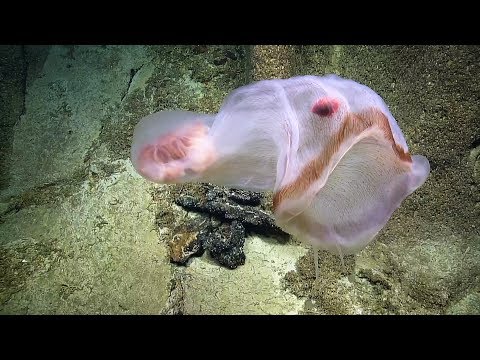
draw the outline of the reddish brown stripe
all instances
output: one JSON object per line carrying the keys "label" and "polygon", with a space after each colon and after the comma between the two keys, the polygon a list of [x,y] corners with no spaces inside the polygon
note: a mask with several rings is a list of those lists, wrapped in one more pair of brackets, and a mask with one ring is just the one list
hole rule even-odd
{"label": "reddish brown stripe", "polygon": [[350,113],[346,116],[342,125],[338,132],[332,137],[326,145],[323,153],[318,156],[305,166],[301,173],[294,182],[282,188],[274,194],[273,201],[273,208],[275,211],[282,200],[289,198],[296,197],[308,189],[316,180],[320,178],[328,163],[335,153],[339,150],[340,146],[345,140],[359,135],[364,131],[370,128],[376,127],[381,129],[387,141],[391,142],[393,151],[402,162],[411,162],[411,156],[400,145],[396,144],[387,117],[379,110],[375,109],[371,109],[360,114]]}

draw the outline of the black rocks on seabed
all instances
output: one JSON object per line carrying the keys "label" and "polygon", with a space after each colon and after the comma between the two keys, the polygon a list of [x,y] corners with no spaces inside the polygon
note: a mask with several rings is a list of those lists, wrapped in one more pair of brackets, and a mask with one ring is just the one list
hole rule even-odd
{"label": "black rocks on seabed", "polygon": [[[274,237],[283,241],[290,236],[276,226],[273,217],[266,211],[260,208],[263,195],[258,193],[241,190],[223,188],[208,184],[204,184],[201,191],[189,192],[181,192],[174,202],[187,210],[210,215],[212,219],[211,225],[200,230],[196,236],[196,241],[202,245],[195,254],[190,251],[181,252],[188,255],[188,257],[201,254],[204,250],[208,250],[213,259],[223,266],[233,269],[245,263],[245,255],[243,248],[245,241],[245,234],[249,232]],[[180,263],[186,263],[186,258],[182,256],[182,261],[175,261],[172,257],[172,261]]]}
{"label": "black rocks on seabed", "polygon": [[245,230],[242,224],[238,221],[234,221],[230,224],[224,223],[217,228],[214,228],[200,232],[197,238],[203,246],[218,263],[231,269],[234,269],[240,265],[244,264],[246,258],[243,249],[245,238]]}
{"label": "black rocks on seabed", "polygon": [[268,236],[278,236],[283,237],[288,235],[275,225],[275,221],[271,215],[257,207],[249,205],[241,205],[233,201],[233,197],[223,197],[219,194],[209,190],[205,199],[200,199],[190,195],[182,195],[175,200],[176,204],[181,206],[187,210],[211,214],[222,221],[230,222],[236,220],[240,222],[244,225],[246,230],[256,233]]}

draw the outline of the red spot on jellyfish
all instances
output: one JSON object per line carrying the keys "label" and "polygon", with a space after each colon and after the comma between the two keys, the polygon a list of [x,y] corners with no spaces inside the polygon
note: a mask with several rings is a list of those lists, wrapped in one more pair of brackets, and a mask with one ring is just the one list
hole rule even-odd
{"label": "red spot on jellyfish", "polygon": [[333,98],[327,97],[319,99],[312,107],[312,112],[320,116],[330,116],[332,115],[338,110],[339,106],[339,101]]}

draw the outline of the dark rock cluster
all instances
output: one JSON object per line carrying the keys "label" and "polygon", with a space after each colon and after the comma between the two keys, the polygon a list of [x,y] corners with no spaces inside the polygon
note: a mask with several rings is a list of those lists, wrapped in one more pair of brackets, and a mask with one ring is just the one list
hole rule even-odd
{"label": "dark rock cluster", "polygon": [[223,188],[204,183],[198,191],[183,191],[175,198],[175,203],[187,210],[202,213],[202,218],[206,216],[210,220],[195,224],[189,224],[189,231],[177,231],[170,244],[171,254],[171,261],[184,265],[191,256],[201,256],[206,249],[214,260],[223,266],[233,269],[245,263],[245,255],[243,249],[246,234],[250,232],[275,237],[282,241],[288,239],[288,235],[275,225],[272,215],[261,208],[262,194],[241,190]]}
{"label": "dark rock cluster", "polygon": [[276,226],[273,217],[265,211],[259,208],[261,197],[259,194],[245,191],[235,190],[228,190],[224,191],[220,188],[214,187],[207,191],[205,198],[200,198],[189,195],[181,195],[175,200],[176,204],[181,206],[187,210],[210,214],[222,221],[229,222],[236,220],[243,224],[246,230],[256,233],[269,236],[284,236],[286,235],[280,228]]}
{"label": "dark rock cluster", "polygon": [[245,263],[245,255],[243,249],[245,238],[245,228],[239,221],[233,221],[231,224],[223,223],[217,228],[211,228],[200,232],[197,238],[203,246],[218,263],[231,269],[233,269]]}

